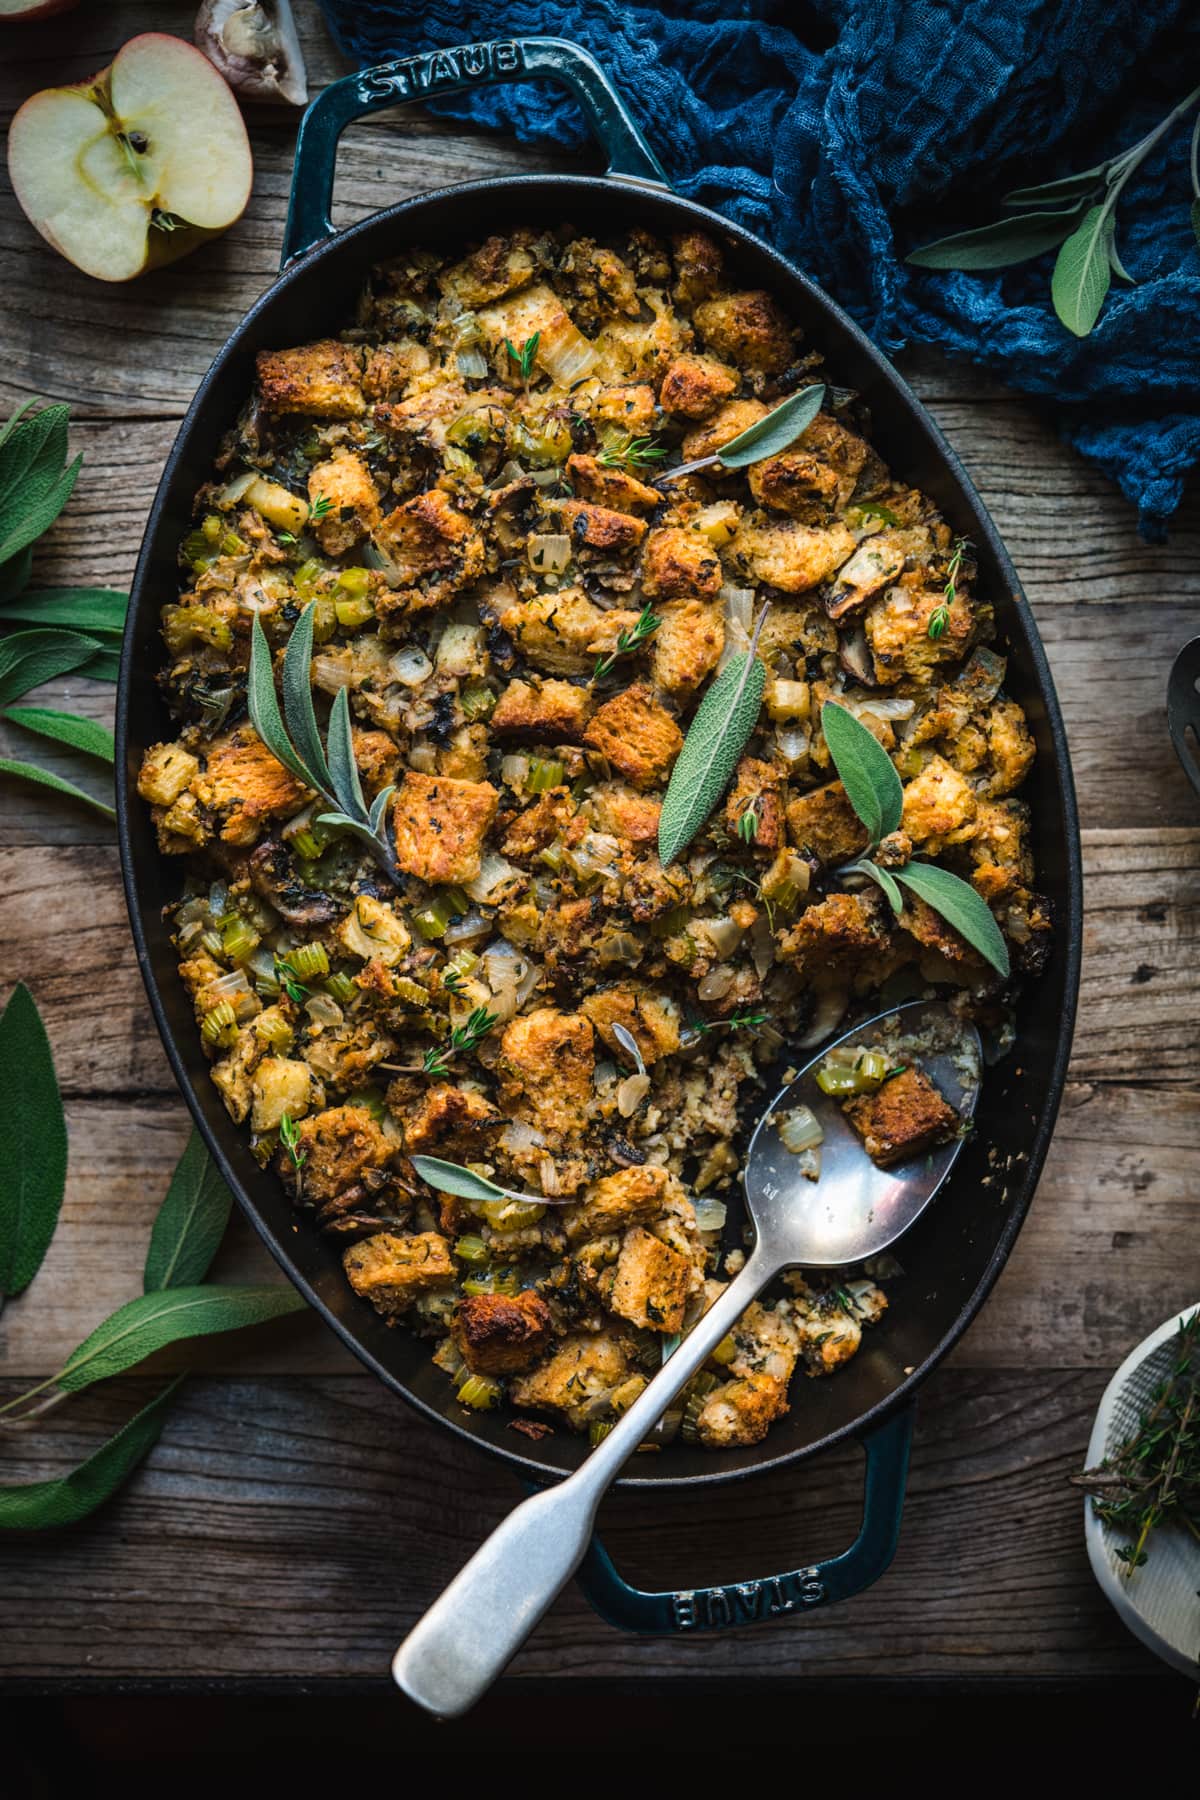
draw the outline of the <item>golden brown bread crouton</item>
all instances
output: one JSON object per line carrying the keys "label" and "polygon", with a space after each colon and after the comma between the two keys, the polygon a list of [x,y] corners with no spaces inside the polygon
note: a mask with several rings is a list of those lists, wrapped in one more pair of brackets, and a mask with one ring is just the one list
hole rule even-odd
{"label": "golden brown bread crouton", "polygon": [[725,623],[721,601],[685,598],[667,602],[656,608],[660,622],[651,641],[651,671],[655,684],[667,692],[683,695],[690,694],[715,670],[725,647]]}
{"label": "golden brown bread crouton", "polygon": [[713,598],[722,586],[722,572],[719,558],[705,537],[699,532],[674,527],[657,529],[649,534],[642,561],[641,574],[643,592],[650,599]]}
{"label": "golden brown bread crouton", "polygon": [[820,414],[790,447],[751,466],[746,473],[750,490],[762,506],[803,519],[815,517],[824,509],[840,510],[848,503],[869,452],[866,442],[825,414]]}
{"label": "golden brown bread crouton", "polygon": [[844,1104],[843,1110],[852,1127],[859,1133],[869,1156],[882,1168],[923,1153],[954,1136],[960,1124],[959,1116],[924,1072],[912,1065],[887,1081],[876,1093],[857,1097]]}
{"label": "golden brown bread crouton", "polygon": [[905,566],[906,551],[899,534],[879,533],[866,538],[837,572],[823,603],[830,617],[838,621],[860,610],[900,575]]}
{"label": "golden brown bread crouton", "polygon": [[1014,701],[1001,695],[977,722],[986,736],[989,766],[979,791],[992,800],[1010,795],[1023,783],[1035,760],[1036,748],[1023,711]]}
{"label": "golden brown bread crouton", "polygon": [[764,417],[769,410],[761,401],[746,398],[731,400],[721,405],[717,412],[684,437],[681,452],[685,461],[691,461],[717,454],[722,447]]}
{"label": "golden brown bread crouton", "polygon": [[506,237],[493,235],[465,258],[439,273],[437,280],[441,293],[459,302],[462,308],[471,311],[500,299],[527,285],[537,272],[537,264],[529,246],[532,233],[518,232]]}
{"label": "golden brown bread crouton", "polygon": [[634,1225],[625,1232],[609,1300],[611,1310],[637,1326],[670,1335],[681,1328],[688,1295],[690,1271],[690,1261],[639,1225]]}
{"label": "golden brown bread crouton", "polygon": [[646,384],[617,382],[597,386],[594,390],[583,389],[576,395],[574,403],[579,411],[588,417],[598,426],[615,426],[631,436],[647,435],[653,432],[658,422],[658,408],[653,388]]}
{"label": "golden brown bread crouton", "polygon": [[451,596],[483,574],[485,555],[482,538],[467,515],[456,508],[443,490],[433,489],[399,505],[378,525],[375,535],[379,548],[395,562],[398,589],[383,588],[377,600],[377,610],[383,617],[400,610],[422,610],[444,604]]}
{"label": "golden brown bread crouton", "polygon": [[432,359],[429,350],[412,337],[376,346],[368,351],[363,377],[363,392],[369,401],[385,401],[399,396],[414,376],[425,373],[430,367]]}
{"label": "golden brown bread crouton", "polygon": [[582,1202],[563,1211],[563,1220],[572,1241],[579,1241],[617,1232],[630,1225],[646,1223],[663,1211],[671,1185],[671,1177],[664,1167],[646,1164],[617,1171],[593,1184],[587,1191]]}
{"label": "golden brown bread crouton", "polygon": [[641,682],[619,693],[598,710],[585,732],[585,742],[605,756],[613,767],[636,787],[646,789],[665,784],[683,743],[683,737],[676,722],[655,697],[652,689]]}
{"label": "golden brown bread crouton", "polygon": [[622,896],[630,917],[637,924],[649,923],[686,904],[691,897],[692,883],[687,870],[674,863],[664,868],[656,854],[638,859],[625,879]]}
{"label": "golden brown bread crouton", "polygon": [[475,1372],[501,1376],[529,1369],[551,1344],[553,1323],[549,1308],[541,1297],[528,1289],[512,1297],[487,1294],[464,1296],[456,1308],[452,1335],[468,1367]]}
{"label": "golden brown bread crouton", "polygon": [[594,335],[606,320],[618,315],[635,318],[641,310],[634,273],[616,252],[590,238],[573,238],[567,247],[555,272],[556,280],[565,284],[569,290],[571,314],[585,334]]}
{"label": "golden brown bread crouton", "polygon": [[544,1364],[528,1373],[517,1376],[510,1386],[509,1396],[515,1405],[562,1412],[570,1416],[585,1405],[587,1401],[620,1384],[629,1374],[628,1356],[624,1345],[614,1334],[604,1333],[591,1334],[581,1333],[566,1337]]}
{"label": "golden brown bread crouton", "polygon": [[756,579],[788,593],[804,592],[824,581],[845,562],[856,547],[851,531],[840,523],[822,529],[795,523],[758,523],[753,518],[741,524],[734,545],[734,556]]}
{"label": "golden brown bread crouton", "polygon": [[789,800],[787,818],[790,835],[796,846],[814,856],[824,865],[839,865],[859,854],[867,847],[868,834],[851,805],[841,782],[835,781]]}
{"label": "golden brown bread crouton", "polygon": [[543,793],[516,817],[506,833],[501,848],[503,856],[521,861],[531,858],[551,843],[568,824],[575,812],[575,803],[567,787],[561,787]]}
{"label": "golden brown bread crouton", "polygon": [[367,797],[371,798],[383,788],[395,781],[399,770],[400,756],[398,745],[386,732],[352,726],[352,737],[354,756]]}
{"label": "golden brown bread crouton", "polygon": [[[876,683],[891,685],[907,677],[928,680],[939,663],[959,660],[970,646],[977,626],[973,607],[961,587],[949,607],[941,590],[920,591],[901,585],[893,587],[869,606],[863,618],[867,641],[872,656]],[[930,622],[944,607],[946,623],[940,635],[930,637]]]}
{"label": "golden brown bread crouton", "polygon": [[569,500],[562,503],[559,510],[563,530],[569,537],[575,549],[588,549],[613,555],[625,554],[637,548],[646,536],[647,528],[645,521],[630,514],[582,500]]}
{"label": "golden brown bread crouton", "polygon": [[362,383],[362,354],[359,347],[328,338],[292,349],[258,352],[256,363],[260,393],[265,410],[278,414],[313,414],[335,419],[359,418],[366,411]]}
{"label": "golden brown bread crouton", "polygon": [[395,1147],[384,1135],[369,1109],[363,1106],[347,1105],[328,1109],[305,1119],[299,1127],[298,1153],[302,1159],[303,1192],[306,1198],[315,1201],[331,1200],[348,1188],[357,1184],[367,1170],[385,1168],[392,1159]]}
{"label": "golden brown bread crouton", "polygon": [[717,295],[698,304],[693,315],[695,325],[707,347],[732,364],[769,374],[780,374],[793,359],[795,346],[792,328],[772,297],[763,290],[748,290]]}
{"label": "golden brown bread crouton", "polygon": [[386,1096],[388,1105],[398,1119],[403,1131],[405,1153],[409,1155],[425,1153],[435,1148],[478,1155],[481,1139],[504,1123],[503,1116],[482,1092],[439,1082],[425,1088],[414,1107],[411,1098],[411,1090],[401,1076],[390,1085]]}
{"label": "golden brown bread crouton", "polygon": [[935,754],[917,776],[904,787],[901,827],[913,841],[929,855],[938,855],[948,842],[956,842],[966,835],[976,816],[978,803],[974,791],[964,777],[942,757]]}
{"label": "golden brown bread crouton", "polygon": [[880,956],[889,945],[891,934],[884,910],[886,902],[872,892],[860,894],[835,894],[806,908],[795,923],[779,940],[779,954],[801,970],[815,985],[824,986]]}
{"label": "golden brown bread crouton", "polygon": [[660,393],[660,402],[664,410],[678,416],[693,420],[702,420],[710,416],[718,406],[735,395],[740,384],[737,372],[713,357],[686,354],[673,361],[665,373]]}
{"label": "golden brown bread crouton", "polygon": [[[620,1023],[633,1038],[647,1067],[678,1050],[680,1043],[679,1020],[674,1004],[667,997],[639,986],[623,985],[599,990],[587,995],[581,1003],[581,1009],[590,1020],[606,1045],[625,1064],[629,1055],[617,1038],[612,1026]],[[631,1175],[639,1171],[624,1171]]]}
{"label": "golden brown bread crouton", "polygon": [[516,1017],[505,1027],[497,1069],[500,1079],[500,1105],[513,1111],[551,1139],[558,1141],[581,1130],[586,1122],[594,1093],[593,1082],[595,1065],[594,1034],[590,1021],[580,1013],[567,1014],[549,1006]]}
{"label": "golden brown bread crouton", "polygon": [[593,788],[589,795],[589,801],[599,828],[635,844],[656,843],[662,803],[618,782],[603,782]]}
{"label": "golden brown bread crouton", "polygon": [[671,241],[675,270],[675,280],[672,290],[674,297],[684,305],[690,306],[712,294],[719,285],[724,265],[723,255],[718,245],[708,234],[694,230],[672,235]]}
{"label": "golden brown bread crouton", "polygon": [[243,726],[209,744],[206,769],[200,784],[203,796],[221,818],[220,835],[223,841],[243,848],[256,842],[265,821],[298,812],[309,790],[274,757],[249,726]]}
{"label": "golden brown bread crouton", "polygon": [[547,358],[579,336],[569,313],[559,298],[545,282],[537,282],[478,311],[478,323],[496,364],[503,353],[500,373],[516,385],[521,379],[515,363],[503,352],[505,338],[518,349],[536,334],[535,367],[548,374]]}
{"label": "golden brown bread crouton", "polygon": [[401,869],[433,884],[456,884],[470,882],[479,874],[483,841],[497,810],[499,795],[489,782],[463,781],[444,776],[429,776],[409,769],[391,804],[397,861]]}
{"label": "golden brown bread crouton", "polygon": [[530,600],[511,605],[501,614],[500,625],[511,636],[524,656],[539,668],[557,674],[592,674],[596,659],[614,649],[620,632],[635,626],[638,614],[624,609],[602,610],[579,587],[571,587],[541,594]]}
{"label": "golden brown bread crouton", "polygon": [[593,705],[590,689],[559,680],[551,679],[535,681],[513,680],[501,694],[490,720],[492,730],[501,735],[531,737],[550,742],[580,742]]}
{"label": "golden brown bread crouton", "polygon": [[623,469],[606,465],[593,456],[573,454],[567,458],[567,473],[578,499],[620,512],[651,511],[663,501],[662,494]]}
{"label": "golden brown bread crouton", "polygon": [[772,1423],[789,1410],[787,1401],[788,1383],[766,1373],[751,1372],[741,1378],[721,1384],[707,1396],[697,1416],[696,1431],[699,1442],[711,1448],[728,1448],[756,1444],[765,1437]]}
{"label": "golden brown bread crouton", "polygon": [[[346,450],[313,468],[308,479],[309,498],[315,521],[313,528],[323,550],[330,555],[342,555],[379,523],[379,494],[365,462],[358,454]],[[329,502],[317,517],[317,510],[323,502]]]}
{"label": "golden brown bread crouton", "polygon": [[[784,817],[780,773],[773,765],[755,757],[743,757],[738,763],[725,808],[726,828],[740,840],[755,849],[774,852],[783,842]],[[754,815],[755,825],[747,828],[742,822],[749,811]]]}
{"label": "golden brown bread crouton", "polygon": [[989,902],[1028,887],[1033,878],[1033,862],[1029,842],[1029,810],[1021,801],[1007,800],[1000,803],[984,801],[978,805],[974,831],[967,847],[973,863],[971,879],[977,890]]}
{"label": "golden brown bread crouton", "polygon": [[925,949],[933,951],[963,971],[965,980],[982,970],[985,960],[946,920],[924,901],[906,891],[904,908],[900,921],[902,928]]}
{"label": "golden brown bread crouton", "polygon": [[386,1319],[396,1318],[424,1292],[451,1284],[456,1272],[448,1240],[434,1232],[401,1235],[383,1232],[353,1244],[343,1253],[343,1264],[351,1286],[362,1297],[369,1300]]}

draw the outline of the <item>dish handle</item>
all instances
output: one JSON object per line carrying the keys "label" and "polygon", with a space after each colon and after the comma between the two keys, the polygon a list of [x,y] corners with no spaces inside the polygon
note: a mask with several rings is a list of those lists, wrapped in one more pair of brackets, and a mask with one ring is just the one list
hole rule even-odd
{"label": "dish handle", "polygon": [[689,1590],[650,1592],[633,1587],[619,1573],[599,1538],[594,1536],[575,1578],[598,1615],[618,1628],[645,1634],[689,1634],[755,1623],[843,1600],[874,1584],[889,1567],[897,1546],[903,1509],[915,1409],[910,1403],[860,1437],[866,1460],[862,1523],[856,1540],[845,1552],[823,1562],[746,1582]]}
{"label": "dish handle", "polygon": [[606,74],[586,50],[564,39],[532,37],[490,41],[421,54],[364,68],[327,86],[306,109],[299,128],[281,262],[283,268],[335,233],[330,216],[337,149],[341,133],[353,120],[383,108],[483,86],[547,77],[567,85],[580,107],[590,131],[606,153],[608,176],[658,188],[669,188],[668,178]]}

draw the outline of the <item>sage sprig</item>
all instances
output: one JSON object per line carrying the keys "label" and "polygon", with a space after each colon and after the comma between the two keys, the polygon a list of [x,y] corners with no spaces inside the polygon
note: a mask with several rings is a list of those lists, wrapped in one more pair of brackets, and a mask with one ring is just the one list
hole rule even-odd
{"label": "sage sprig", "polygon": [[910,862],[903,867],[885,869],[868,854],[881,839],[900,828],[903,808],[903,787],[889,756],[871,732],[847,708],[828,700],[822,708],[822,729],[835,767],[852,807],[869,835],[868,853],[845,866],[841,873],[865,875],[879,886],[898,918],[903,911],[903,886],[935,910],[1004,978],[1011,972],[1007,944],[988,905],[968,882],[931,862]]}
{"label": "sage sprig", "polygon": [[770,604],[761,608],[748,651],[732,658],[707,691],[696,712],[670,778],[661,809],[658,834],[659,859],[664,867],[673,862],[702,828],[725,791],[745,747],[757,725],[765,682],[765,667],[757,653],[757,644]]}
{"label": "sage sprig", "polygon": [[808,428],[819,412],[826,392],[824,384],[814,384],[790,396],[759,420],[725,444],[717,452],[662,472],[659,481],[676,479],[719,463],[725,469],[743,469],[785,450]]}
{"label": "sage sprig", "polygon": [[[1087,336],[1096,324],[1113,278],[1131,283],[1116,246],[1116,208],[1126,184],[1174,124],[1200,100],[1198,86],[1138,143],[1093,168],[1035,186],[1010,191],[1000,201],[1011,215],[983,227],[952,235],[912,251],[905,260],[917,267],[974,272],[1017,265],[1060,245],[1051,281],[1051,297],[1057,317],[1075,336]],[[1191,168],[1192,190],[1191,215],[1194,232],[1200,242],[1200,179],[1197,172],[1197,148],[1200,143],[1200,119],[1192,137]]]}
{"label": "sage sprig", "polygon": [[564,1205],[572,1203],[570,1199],[527,1193],[507,1188],[495,1183],[464,1166],[438,1158],[415,1154],[409,1159],[419,1177],[435,1190],[473,1201],[513,1200],[533,1205]]}
{"label": "sage sprig", "polygon": [[[40,736],[65,744],[112,766],[115,754],[112,732],[95,720],[50,709],[9,707],[0,712],[0,717]],[[41,766],[14,759],[0,758],[0,774],[8,774],[60,792],[93,808],[111,821],[115,817],[115,809],[105,801]]]}
{"label": "sage sprig", "polygon": [[114,1436],[67,1475],[50,1480],[0,1488],[0,1530],[29,1531],[54,1529],[70,1525],[90,1515],[126,1481],[158,1439],[166,1421],[167,1404],[185,1377],[179,1376],[172,1380]]}
{"label": "sage sprig", "polygon": [[321,741],[314,708],[310,675],[314,624],[313,608],[307,607],[294,627],[285,653],[282,677],[284,711],[281,717],[271,653],[259,615],[254,616],[247,696],[251,720],[259,737],[279,762],[326,801],[331,810],[319,816],[317,821],[356,836],[393,880],[396,876],[395,858],[386,822],[386,807],[395,787],[383,788],[368,810],[363,794],[354,753],[347,690],[339,689],[332,706],[325,746]]}
{"label": "sage sprig", "polygon": [[207,1274],[226,1229],[232,1205],[232,1195],[212,1161],[198,1133],[194,1129],[178,1163],[153,1226],[143,1274],[143,1286],[146,1293],[201,1283]]}
{"label": "sage sprig", "polygon": [[49,1041],[33,997],[23,984],[16,985],[0,1020],[0,1296],[20,1294],[33,1278],[41,1264],[56,1227],[64,1193],[67,1164],[67,1140],[65,1119]]}

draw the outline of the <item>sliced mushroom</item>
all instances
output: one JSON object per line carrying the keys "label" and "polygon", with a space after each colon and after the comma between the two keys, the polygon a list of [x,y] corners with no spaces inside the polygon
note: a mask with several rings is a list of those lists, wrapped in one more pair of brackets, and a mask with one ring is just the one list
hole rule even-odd
{"label": "sliced mushroom", "polygon": [[320,890],[309,888],[297,879],[287,850],[279,840],[268,838],[255,849],[249,860],[250,878],[257,893],[271,904],[290,925],[321,926],[337,920],[345,909],[337,900]]}

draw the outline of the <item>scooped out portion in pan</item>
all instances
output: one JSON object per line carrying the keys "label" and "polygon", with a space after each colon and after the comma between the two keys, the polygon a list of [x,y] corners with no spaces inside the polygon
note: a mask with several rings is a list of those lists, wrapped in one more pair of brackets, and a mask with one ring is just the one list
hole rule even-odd
{"label": "scooped out portion in pan", "polygon": [[[1050,944],[1020,791],[1035,754],[965,542],[872,449],[870,417],[767,293],[744,286],[714,240],[694,231],[663,241],[639,229],[608,243],[569,228],[516,230],[450,256],[417,248],[376,270],[341,336],[266,351],[180,550],[181,590],[163,605],[164,685],[179,731],[147,753],[139,782],[165,852],[186,870],[171,922],[181,968],[223,1102],[313,1225],[343,1241],[346,1277],[366,1304],[423,1335],[464,1407],[514,1406],[518,1430],[605,1432],[744,1257],[736,1187],[739,1132],[766,1098],[760,1075],[791,1045],[818,1044],[853,1009],[936,991],[1000,1031],[1011,984],[904,876],[936,861],[990,909],[1014,980],[1039,970]],[[756,1443],[787,1409],[793,1375],[835,1372],[887,1306],[872,1278],[851,1269],[791,1277],[782,1297],[753,1305],[663,1428],[711,1448]],[[698,708],[752,641],[764,685],[734,767],[689,841],[660,857],[663,799]],[[833,763],[821,719],[832,700],[870,732],[900,782],[896,827],[875,844]],[[934,1098],[896,1077],[863,1106],[860,1129],[882,1158],[943,1127]],[[820,383],[822,407],[787,447],[737,470],[710,459],[789,396]],[[457,1163],[507,1193],[437,1194],[413,1168],[417,1154]]]}

